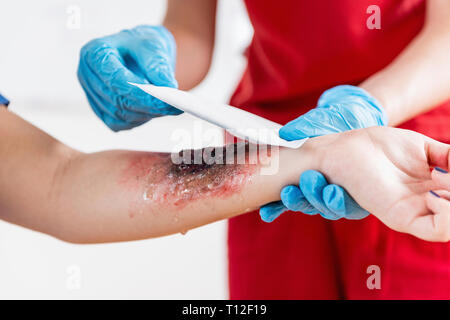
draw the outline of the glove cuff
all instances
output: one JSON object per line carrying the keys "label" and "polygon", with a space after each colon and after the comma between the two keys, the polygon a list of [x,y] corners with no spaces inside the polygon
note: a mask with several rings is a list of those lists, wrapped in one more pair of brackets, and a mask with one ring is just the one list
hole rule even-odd
{"label": "glove cuff", "polygon": [[378,113],[377,121],[380,126],[386,126],[388,123],[388,118],[385,110],[382,106],[380,102],[367,91],[359,87],[350,85],[340,85],[327,90],[319,97],[318,103],[318,107],[328,104],[333,103],[339,103],[343,99],[348,99],[349,96],[361,98],[366,104],[368,104],[375,109]]}

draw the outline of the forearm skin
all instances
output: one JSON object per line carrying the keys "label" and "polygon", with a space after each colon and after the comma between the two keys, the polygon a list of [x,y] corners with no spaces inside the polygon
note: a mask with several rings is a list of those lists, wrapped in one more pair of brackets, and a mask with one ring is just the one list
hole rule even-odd
{"label": "forearm skin", "polygon": [[427,1],[427,16],[425,26],[416,37],[392,63],[369,78],[359,86],[371,93],[374,97],[378,99],[387,112],[390,126],[396,126],[447,101],[450,97],[450,2],[446,0]]}
{"label": "forearm skin", "polygon": [[192,0],[188,1],[178,0],[170,0],[168,3],[168,9],[163,24],[174,36],[177,46],[176,78],[180,89],[185,90],[191,89],[200,83],[207,74],[210,67],[213,54],[215,35],[215,18],[217,5],[216,0]]}
{"label": "forearm skin", "polygon": [[[59,237],[67,241],[79,243],[92,243],[136,240],[162,236],[177,233],[256,209],[267,202],[278,200],[280,190],[284,185],[296,183],[302,171],[312,168],[309,152],[289,149],[272,150],[271,159],[279,155],[280,167],[274,174],[265,175],[263,169],[270,165],[267,159],[249,164],[250,154],[247,149],[245,163],[239,164],[233,154],[234,164],[184,164],[175,164],[171,154],[118,151],[99,154],[84,155],[74,163],[66,178],[70,186],[63,187],[62,202],[69,200],[79,206],[76,210],[72,207],[64,210],[60,225],[69,227]],[[102,174],[102,168],[110,168]],[[73,224],[79,225],[79,228],[72,228]],[[74,185],[78,179],[80,185]]]}
{"label": "forearm skin", "polygon": [[[224,156],[225,164],[212,164],[204,163],[189,165],[178,162],[171,154],[125,151],[109,151],[86,154],[69,148],[7,110],[0,111],[1,135],[0,153],[2,157],[1,178],[0,219],[47,234],[71,243],[99,243],[145,239],[180,232],[222,219],[237,215],[278,199],[281,188],[287,184],[296,183],[301,172],[310,168],[311,161],[302,158],[306,146],[298,150],[279,149],[279,169],[269,176],[263,170],[271,166],[262,161],[256,162],[250,149],[244,153],[244,163],[239,162],[238,156],[234,154],[230,157]],[[232,163],[227,165],[229,158]]]}
{"label": "forearm skin", "polygon": [[[280,168],[277,174],[269,175],[263,175],[261,169],[268,165],[260,163],[250,164],[248,150],[244,164],[238,164],[234,154],[232,163],[226,164],[229,159],[225,159],[223,164],[184,164],[174,164],[171,154],[137,154],[135,158],[130,158],[129,163],[120,175],[119,184],[137,195],[135,201],[130,203],[129,214],[130,219],[144,219],[148,214],[157,217],[158,228],[155,224],[146,231],[153,230],[155,236],[179,232],[212,222],[223,219],[255,209],[265,203],[279,199],[279,192],[284,184],[295,182],[299,178],[292,177],[287,169]],[[286,167],[292,167],[285,162],[289,157],[298,152],[282,150],[280,154]]]}

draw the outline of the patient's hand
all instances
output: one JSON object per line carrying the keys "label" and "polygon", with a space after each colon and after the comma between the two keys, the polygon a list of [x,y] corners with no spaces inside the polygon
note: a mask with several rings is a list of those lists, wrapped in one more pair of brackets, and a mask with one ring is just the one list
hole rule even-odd
{"label": "patient's hand", "polygon": [[391,228],[398,231],[409,233],[426,240],[435,241],[450,241],[450,212],[439,212],[433,213],[427,206],[427,199],[429,192],[437,187],[436,182],[431,179],[431,169],[436,166],[448,169],[448,160],[449,146],[430,139],[420,134],[405,130],[389,128],[373,128],[358,130],[314,139],[306,147],[311,147],[318,160],[316,169],[324,173],[331,183],[343,185],[357,202]]}

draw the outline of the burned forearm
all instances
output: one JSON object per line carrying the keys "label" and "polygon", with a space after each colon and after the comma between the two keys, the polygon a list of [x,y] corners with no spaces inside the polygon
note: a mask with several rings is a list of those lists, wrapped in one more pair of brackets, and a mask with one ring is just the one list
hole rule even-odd
{"label": "burned forearm", "polygon": [[275,162],[267,162],[268,155],[279,155],[276,151],[259,150],[258,157],[255,157],[255,149],[248,145],[233,148],[201,150],[191,154],[183,152],[183,157],[169,154],[125,151],[111,151],[88,154],[81,153],[69,148],[7,110],[0,110],[0,130],[2,141],[0,145],[0,155],[2,162],[0,173],[0,219],[48,234],[66,241],[77,243],[90,243],[123,241],[150,238],[183,231],[218,220],[233,216],[258,207],[263,204],[278,199],[280,190],[285,184],[296,183],[301,171],[308,169],[311,162],[301,151],[280,149],[279,157],[268,157]]}
{"label": "burned forearm", "polygon": [[[261,157],[254,158],[247,144],[244,161],[235,153],[227,157],[225,148],[222,155],[211,154],[211,149],[204,149],[191,154],[192,162],[188,164],[186,157],[180,158],[170,154],[121,151],[106,152],[98,154],[84,155],[75,160],[66,176],[67,185],[61,185],[61,206],[69,200],[72,205],[62,210],[58,229],[61,234],[56,236],[71,242],[92,243],[137,240],[161,236],[181,232],[219,220],[231,217],[255,209],[268,202],[278,200],[281,188],[285,185],[297,182],[300,172],[310,168],[311,160],[306,156],[301,158],[300,150],[280,150],[279,158],[275,158],[275,150],[270,158],[279,160],[279,167],[266,159],[261,162]],[[203,154],[202,160],[192,163],[199,152]]]}

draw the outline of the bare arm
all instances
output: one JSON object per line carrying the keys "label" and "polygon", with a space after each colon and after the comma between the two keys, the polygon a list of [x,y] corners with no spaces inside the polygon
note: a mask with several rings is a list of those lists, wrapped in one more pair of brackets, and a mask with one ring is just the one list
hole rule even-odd
{"label": "bare arm", "polygon": [[174,36],[177,44],[177,58],[176,77],[179,83],[180,89],[187,90],[192,88],[198,84],[206,75],[209,69],[211,63],[214,45],[216,13],[217,0],[192,0],[188,1],[182,0],[169,0],[167,13],[164,22],[164,26],[170,30]]}
{"label": "bare arm", "polygon": [[450,211],[433,214],[427,206],[426,199],[429,190],[439,190],[440,186],[431,179],[430,168],[436,166],[449,170],[448,158],[450,147],[413,132],[390,128],[373,128],[357,130],[310,139],[299,149],[272,149],[269,158],[264,151],[258,158],[249,144],[244,149],[211,149],[201,150],[200,162],[193,163],[187,160],[195,160],[198,151],[182,159],[171,154],[127,151],[110,151],[88,154],[78,152],[67,147],[2,107],[0,113],[0,218],[7,221],[75,243],[96,243],[144,239],[180,232],[222,219],[238,215],[272,201],[279,200],[279,192],[283,186],[297,183],[301,173],[309,169],[322,171],[331,182],[344,186],[358,203],[392,229],[412,234],[426,240],[437,241],[450,241]]}
{"label": "bare arm", "polygon": [[367,90],[380,101],[387,111],[390,125],[394,126],[412,118],[417,115],[430,109],[450,98],[450,0],[428,0],[426,22],[422,31],[411,43],[391,64],[362,83],[361,87]]}
{"label": "bare arm", "polygon": [[[75,243],[90,243],[135,240],[181,232],[211,222],[233,216],[258,207],[264,203],[276,200],[282,185],[294,183],[300,171],[295,175],[287,169],[280,169],[277,175],[261,175],[262,164],[239,164],[195,165],[174,164],[169,154],[123,151],[111,151],[88,154],[78,152],[62,144],[6,109],[1,108],[0,115],[0,212],[1,219]],[[306,170],[309,166],[305,158],[304,165],[295,166],[295,170]],[[284,157],[293,157],[293,153],[282,153]]]}

